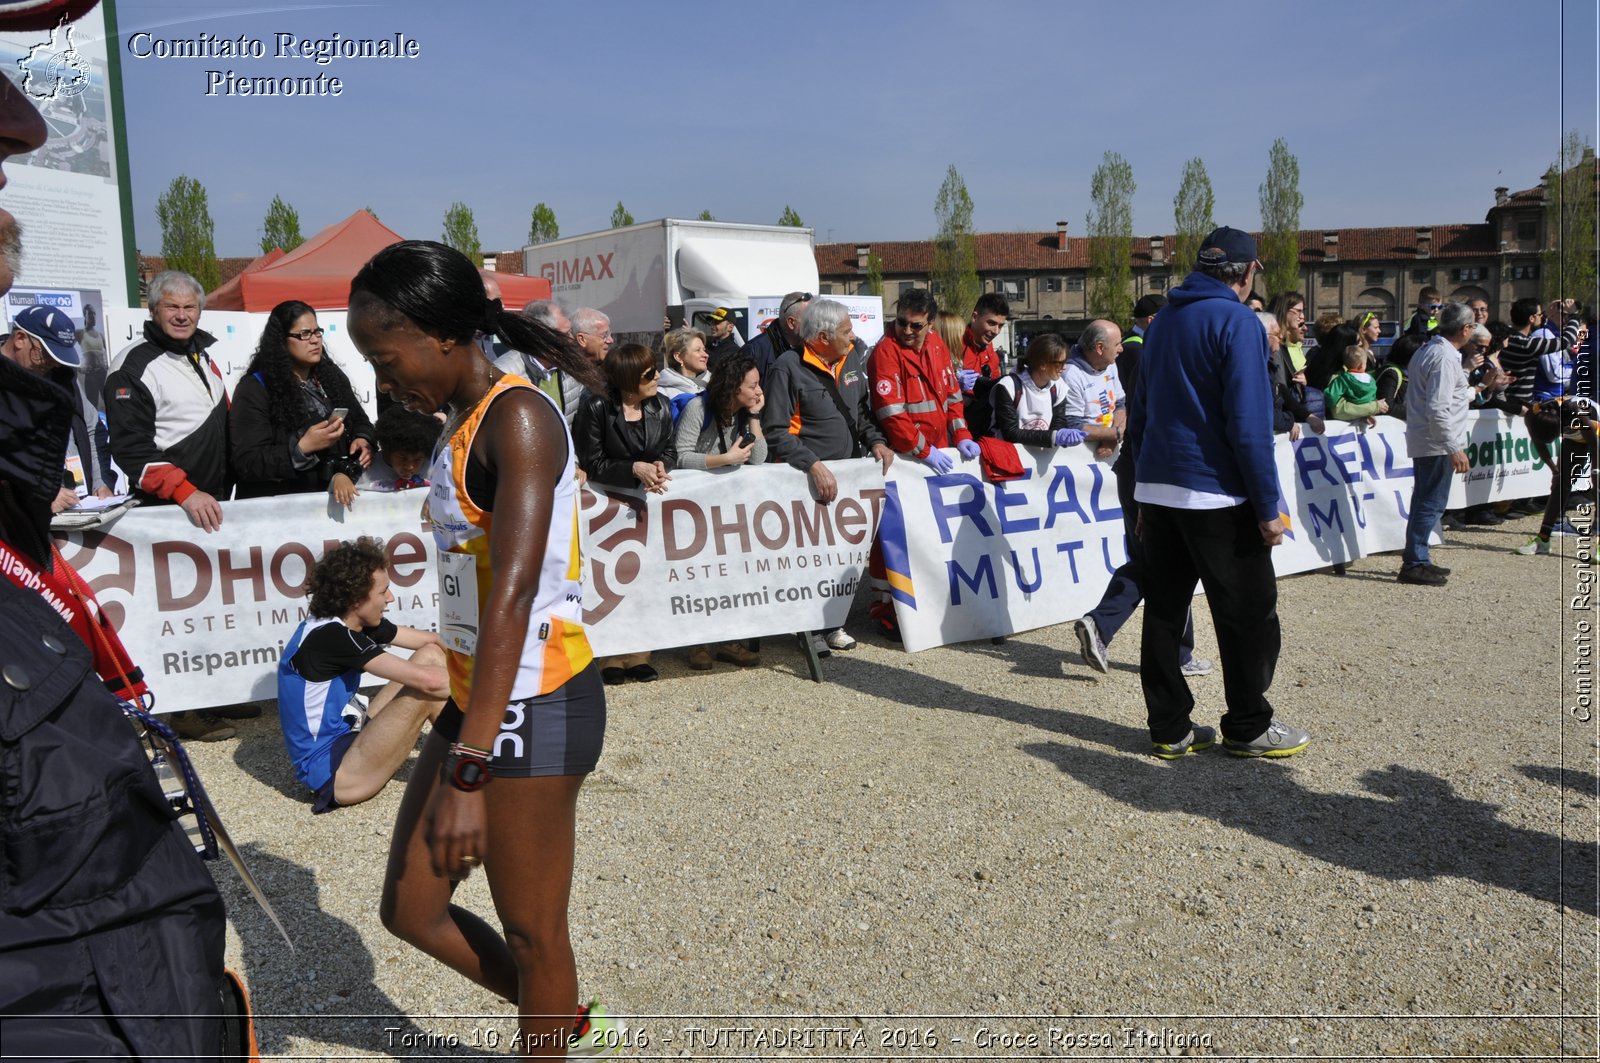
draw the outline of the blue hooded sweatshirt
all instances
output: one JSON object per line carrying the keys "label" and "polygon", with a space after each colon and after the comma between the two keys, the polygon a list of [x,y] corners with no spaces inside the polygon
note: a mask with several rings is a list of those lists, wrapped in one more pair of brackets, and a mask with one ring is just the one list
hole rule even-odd
{"label": "blue hooded sweatshirt", "polygon": [[1135,450],[1137,484],[1168,484],[1196,491],[1247,498],[1259,522],[1278,518],[1280,495],[1275,458],[1274,415],[1265,329],[1230,286],[1203,273],[1193,272],[1169,296],[1169,301],[1147,330],[1136,392],[1130,402],[1128,436]]}

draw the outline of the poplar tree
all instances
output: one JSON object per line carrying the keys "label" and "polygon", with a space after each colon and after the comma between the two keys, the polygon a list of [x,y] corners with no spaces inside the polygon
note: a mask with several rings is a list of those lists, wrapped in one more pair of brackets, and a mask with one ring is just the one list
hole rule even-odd
{"label": "poplar tree", "polygon": [[214,223],[209,211],[207,193],[198,180],[182,175],[173,179],[166,193],[158,197],[157,216],[162,232],[162,253],[168,269],[180,270],[193,276],[206,292],[214,289],[220,284],[220,272],[214,245]]}
{"label": "poplar tree", "polygon": [[611,215],[611,225],[613,229],[632,225],[635,221],[633,216],[619,199]]}
{"label": "poplar tree", "polygon": [[1212,186],[1202,159],[1195,157],[1185,163],[1179,190],[1174,200],[1175,238],[1171,259],[1180,273],[1193,268],[1203,239],[1216,227],[1213,215],[1214,197]]}
{"label": "poplar tree", "polygon": [[698,220],[703,221],[714,221],[716,220],[709,209],[703,209],[698,216]]}
{"label": "poplar tree", "polygon": [[457,201],[450,206],[444,216],[442,242],[466,255],[476,267],[482,268],[483,259],[479,234],[473,213],[464,203]]}
{"label": "poplar tree", "polygon": [[1091,180],[1092,208],[1087,218],[1086,227],[1090,242],[1090,266],[1088,280],[1088,306],[1091,317],[1107,319],[1126,326],[1131,316],[1131,261],[1133,241],[1133,198],[1136,186],[1131,165],[1119,153],[1107,151]]}
{"label": "poplar tree", "polygon": [[1557,160],[1545,176],[1545,243],[1542,288],[1547,299],[1576,298],[1580,303],[1591,302],[1596,292],[1597,274],[1596,212],[1597,178],[1596,158],[1592,147],[1581,133],[1573,130],[1564,137]]}
{"label": "poplar tree", "polygon": [[804,223],[800,216],[790,205],[786,204],[782,213],[777,223],[779,225],[795,227],[803,227]]}
{"label": "poplar tree", "polygon": [[981,283],[977,272],[975,236],[973,230],[973,203],[963,180],[952,163],[938,192],[934,206],[937,229],[935,237],[931,282],[941,306],[961,314],[969,313],[981,293]]}
{"label": "poplar tree", "polygon": [[1264,268],[1264,282],[1268,296],[1297,289],[1299,282],[1299,244],[1300,214],[1304,201],[1298,187],[1299,167],[1297,158],[1290,153],[1284,138],[1278,138],[1270,149],[1268,174],[1259,190],[1262,236],[1259,246],[1259,256]]}
{"label": "poplar tree", "polygon": [[559,238],[559,226],[553,209],[541,201],[532,208],[528,244],[539,244]]}
{"label": "poplar tree", "polygon": [[868,258],[865,285],[868,294],[882,297],[884,288],[883,265],[881,257],[875,252],[870,252]]}
{"label": "poplar tree", "polygon": [[260,245],[263,255],[275,248],[280,248],[286,252],[291,251],[304,242],[297,210],[275,195],[265,217]]}

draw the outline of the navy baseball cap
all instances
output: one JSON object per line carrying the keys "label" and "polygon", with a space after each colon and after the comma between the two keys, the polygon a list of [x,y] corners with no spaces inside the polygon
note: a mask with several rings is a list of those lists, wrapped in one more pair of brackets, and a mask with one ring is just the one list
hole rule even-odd
{"label": "navy baseball cap", "polygon": [[70,317],[53,306],[33,305],[13,316],[13,325],[39,341],[54,360],[61,365],[73,369],[80,368],[82,360],[76,341],[76,329]]}
{"label": "navy baseball cap", "polygon": [[1246,264],[1258,261],[1257,241],[1247,232],[1224,226],[1216,229],[1206,236],[1197,257],[1196,264],[1202,267],[1215,267],[1227,264]]}

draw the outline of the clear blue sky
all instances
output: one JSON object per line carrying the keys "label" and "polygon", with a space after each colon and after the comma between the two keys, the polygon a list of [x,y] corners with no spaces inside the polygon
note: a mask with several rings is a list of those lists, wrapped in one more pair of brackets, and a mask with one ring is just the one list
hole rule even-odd
{"label": "clear blue sky", "polygon": [[[535,202],[552,205],[564,236],[606,227],[619,198],[638,220],[711,211],[719,220],[772,223],[790,203],[822,241],[921,239],[933,234],[932,204],[948,165],[956,165],[971,192],[979,231],[1052,229],[1059,218],[1083,233],[1091,175],[1106,150],[1119,151],[1134,167],[1136,232],[1168,232],[1183,161],[1202,156],[1215,188],[1218,221],[1254,229],[1270,143],[1282,135],[1299,161],[1307,229],[1481,221],[1497,185],[1530,188],[1555,156],[1564,127],[1596,139],[1596,7],[1593,1],[1246,0],[1224,6],[1160,0],[1137,4],[1076,0],[767,3],[460,0],[240,6],[235,14],[198,0],[120,0],[118,10],[138,246],[147,254],[160,251],[154,202],[176,174],[194,176],[208,189],[220,256],[254,254],[267,207],[275,193],[298,209],[306,235],[367,205],[402,236],[437,239],[452,200],[472,207],[486,251],[522,246]],[[337,59],[327,65],[271,57],[277,32],[303,37],[412,37],[421,48],[417,59]],[[329,74],[345,82],[340,98],[231,98],[205,95],[211,68],[249,77]],[[244,35],[263,42],[268,59],[133,58],[126,44],[140,30],[162,39]]]}

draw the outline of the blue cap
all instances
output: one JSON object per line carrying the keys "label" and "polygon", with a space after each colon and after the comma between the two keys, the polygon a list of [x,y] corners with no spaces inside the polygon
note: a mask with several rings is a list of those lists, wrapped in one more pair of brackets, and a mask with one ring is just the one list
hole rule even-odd
{"label": "blue cap", "polygon": [[76,342],[76,328],[68,315],[56,308],[42,305],[35,305],[26,308],[13,317],[13,325],[39,341],[54,360],[61,365],[73,369],[80,368],[82,361],[81,354]]}
{"label": "blue cap", "polygon": [[1196,265],[1200,267],[1215,267],[1227,264],[1247,264],[1258,260],[1257,242],[1249,233],[1226,226],[1216,229],[1206,236],[1197,255]]}

